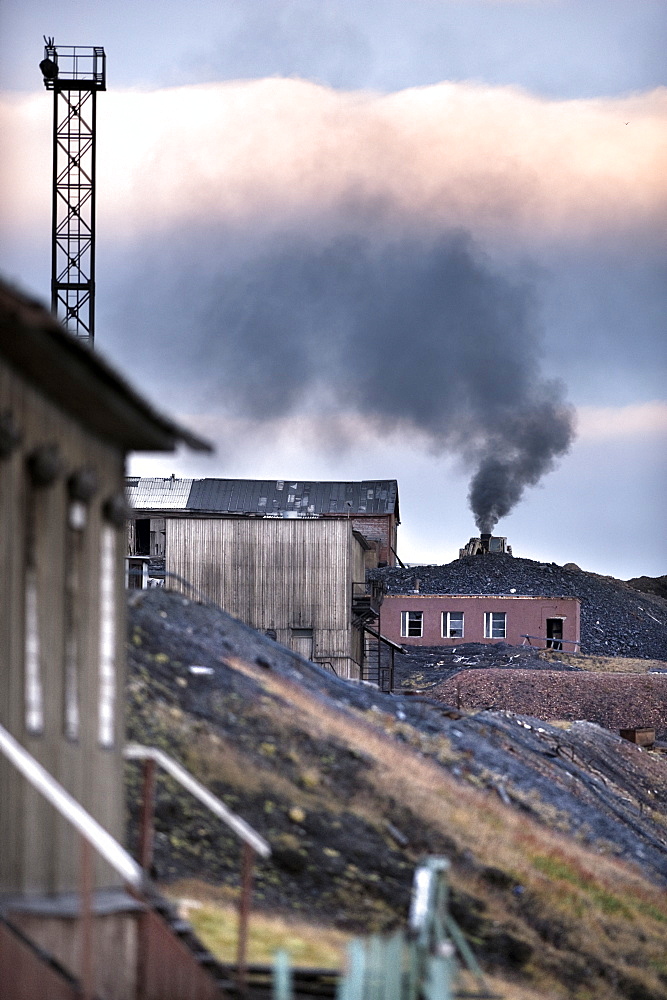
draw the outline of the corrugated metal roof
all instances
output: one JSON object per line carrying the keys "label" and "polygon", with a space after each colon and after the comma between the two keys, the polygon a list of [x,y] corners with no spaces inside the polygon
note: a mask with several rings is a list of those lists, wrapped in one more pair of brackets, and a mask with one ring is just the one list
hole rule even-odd
{"label": "corrugated metal roof", "polygon": [[131,507],[141,509],[185,509],[191,490],[193,479],[161,478],[131,478],[126,479],[126,496]]}
{"label": "corrugated metal roof", "polygon": [[396,480],[373,480],[357,482],[322,482],[287,480],[189,479],[140,479],[128,480],[128,500],[133,507],[148,509],[182,509],[235,514],[278,514],[288,510],[303,515],[342,514],[398,514],[398,488]]}

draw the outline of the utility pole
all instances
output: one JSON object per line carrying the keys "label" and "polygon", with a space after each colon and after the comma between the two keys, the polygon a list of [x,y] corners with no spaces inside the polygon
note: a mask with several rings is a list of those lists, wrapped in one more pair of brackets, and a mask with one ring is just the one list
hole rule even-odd
{"label": "utility pole", "polygon": [[95,292],[96,94],[106,89],[106,56],[102,47],[55,46],[53,37],[45,37],[44,57],[40,65],[46,89],[54,93],[53,129],[51,307],[54,314],[72,334],[92,347],[94,342]]}

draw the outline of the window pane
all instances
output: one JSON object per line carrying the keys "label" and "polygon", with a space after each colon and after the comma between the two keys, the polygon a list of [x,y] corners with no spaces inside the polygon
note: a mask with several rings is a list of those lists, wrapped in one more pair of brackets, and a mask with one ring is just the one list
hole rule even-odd
{"label": "window pane", "polygon": [[35,569],[29,569],[26,574],[25,591],[25,625],[24,648],[25,692],[25,722],[28,732],[34,735],[42,732],[44,724],[43,691],[41,669],[41,657],[39,627],[37,584]]}
{"label": "window pane", "polygon": [[492,612],[486,612],[484,615],[484,638],[506,638],[506,613]]}
{"label": "window pane", "polygon": [[454,612],[449,614],[449,635],[453,638],[462,638],[464,634],[464,617],[463,612]]}
{"label": "window pane", "polygon": [[404,637],[414,636],[421,637],[423,633],[423,612],[405,611],[401,613],[401,635]]}
{"label": "window pane", "polygon": [[442,617],[442,633],[443,637],[456,638],[463,638],[464,634],[464,612],[443,612]]}
{"label": "window pane", "polygon": [[506,617],[505,613],[492,613],[492,638],[505,638],[506,632]]}

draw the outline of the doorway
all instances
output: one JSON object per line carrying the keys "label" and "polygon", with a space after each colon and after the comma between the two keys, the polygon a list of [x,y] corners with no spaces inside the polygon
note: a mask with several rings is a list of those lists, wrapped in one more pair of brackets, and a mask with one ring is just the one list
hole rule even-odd
{"label": "doorway", "polygon": [[312,628],[292,628],[291,649],[311,661],[313,660],[313,656],[314,650],[313,645],[313,632]]}
{"label": "doorway", "polygon": [[546,648],[561,650],[563,649],[563,618],[546,618]]}

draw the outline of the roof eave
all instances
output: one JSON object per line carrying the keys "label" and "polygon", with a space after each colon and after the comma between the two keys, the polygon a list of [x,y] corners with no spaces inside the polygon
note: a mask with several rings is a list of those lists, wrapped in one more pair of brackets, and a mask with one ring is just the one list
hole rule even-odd
{"label": "roof eave", "polygon": [[209,443],[155,411],[150,404],[123,380],[107,362],[63,329],[41,305],[0,283],[0,354],[28,380],[70,415],[83,422],[94,432],[121,445],[128,451],[171,451],[181,442],[195,450],[209,452],[213,450]]}

